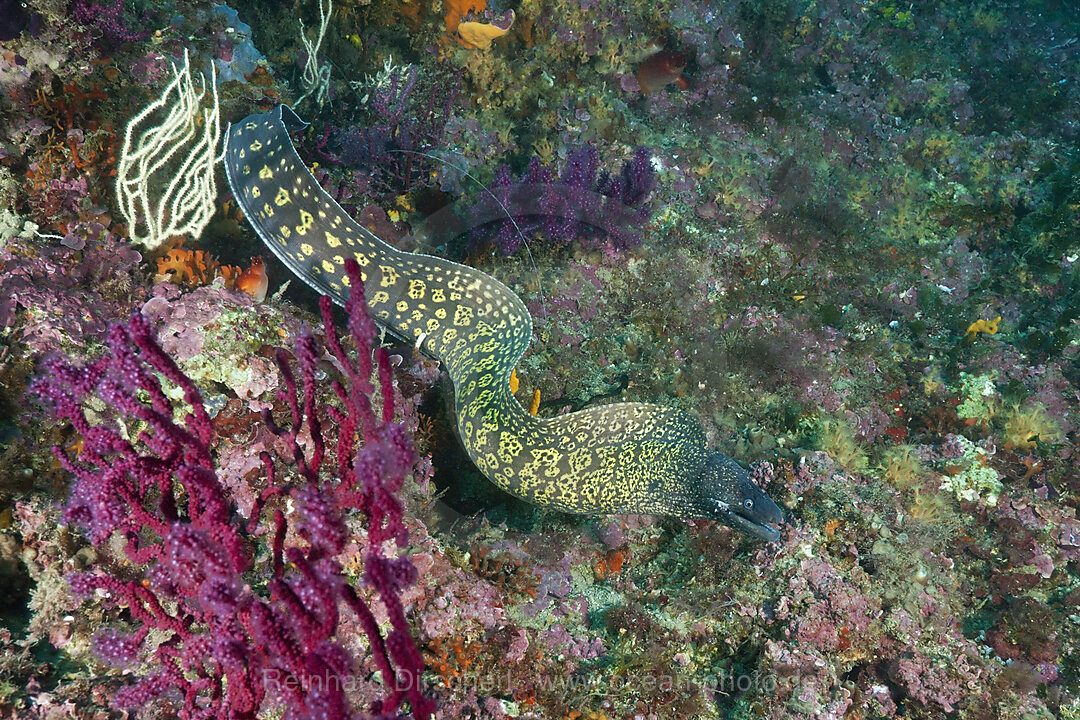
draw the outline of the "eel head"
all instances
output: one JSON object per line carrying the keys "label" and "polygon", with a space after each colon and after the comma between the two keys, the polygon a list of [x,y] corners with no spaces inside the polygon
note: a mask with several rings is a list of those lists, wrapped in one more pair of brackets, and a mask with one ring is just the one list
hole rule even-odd
{"label": "eel head", "polygon": [[784,523],[782,511],[753,481],[748,472],[737,463],[719,452],[710,452],[705,468],[698,480],[698,501],[703,505],[704,515],[709,518],[718,520],[736,529],[768,542],[776,542],[780,537],[780,531],[774,526]]}

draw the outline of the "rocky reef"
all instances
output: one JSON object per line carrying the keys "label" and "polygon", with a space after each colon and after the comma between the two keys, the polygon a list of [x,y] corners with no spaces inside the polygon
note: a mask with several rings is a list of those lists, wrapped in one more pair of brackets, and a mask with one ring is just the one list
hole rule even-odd
{"label": "rocky reef", "polygon": [[[74,479],[52,450],[85,468],[88,438],[29,390],[61,360],[80,367],[107,356],[111,331],[139,312],[151,339],[198,391],[209,421],[206,456],[250,565],[239,563],[236,582],[265,599],[287,565],[302,575],[306,560],[239,522],[286,501],[267,497],[266,456],[302,469],[317,445],[310,430],[283,442],[297,340],[324,326],[316,298],[261,246],[226,191],[215,195],[208,225],[152,248],[135,244],[115,192],[129,119],[161,93],[187,52],[194,74],[215,75],[222,123],[287,102],[312,124],[295,142],[322,185],[356,219],[392,245],[475,264],[520,294],[534,316],[535,341],[517,369],[524,406],[538,389],[541,416],[619,400],[677,405],[700,420],[713,447],[745,464],[786,513],[780,542],[765,545],[717,523],[637,516],[583,517],[539,511],[497,491],[460,453],[437,364],[386,336],[386,388],[371,394],[416,457],[394,491],[413,582],[374,583],[366,570],[393,542],[370,545],[371,514],[340,502],[345,537],[316,558],[344,609],[319,638],[347,654],[324,654],[357,681],[346,686],[340,717],[376,717],[391,705],[417,717],[594,720],[710,718],[1080,718],[1080,142],[1080,20],[1066,2],[917,3],[780,0],[759,3],[524,0],[518,3],[384,1],[232,4],[29,0],[0,7],[0,259],[0,718],[111,718],[140,703],[139,717],[173,717],[207,708],[166,692],[128,702],[172,658],[166,622],[131,644],[139,613],[79,577],[158,588],[146,556],[127,554],[123,530],[90,536],[71,510]],[[349,373],[331,350],[307,361],[324,433],[353,435],[333,385]],[[376,638],[408,635],[423,661],[422,694],[391,693]],[[623,224],[510,191],[523,182],[620,199]],[[129,438],[105,399],[85,397],[83,413]],[[258,717],[304,717],[299,705],[269,693]],[[372,626],[345,611],[348,593],[371,606]],[[192,627],[212,624],[204,597]],[[302,470],[280,470],[282,483],[298,483]]]}

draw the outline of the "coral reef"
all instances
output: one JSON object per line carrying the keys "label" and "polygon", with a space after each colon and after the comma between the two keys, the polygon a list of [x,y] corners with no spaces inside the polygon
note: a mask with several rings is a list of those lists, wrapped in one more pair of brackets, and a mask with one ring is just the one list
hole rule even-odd
{"label": "coral reef", "polygon": [[[744,463],[786,510],[782,541],[764,547],[708,522],[541,514],[496,492],[460,457],[433,363],[387,337],[394,418],[415,443],[417,459],[397,493],[416,583],[399,589],[400,609],[387,610],[368,576],[372,538],[387,530],[360,512],[346,518],[339,552],[308,564],[369,606],[381,637],[413,636],[437,719],[948,718],[1080,718],[1080,302],[1080,76],[1080,20],[1067,3],[717,2],[644,3],[608,0],[426,3],[336,1],[317,60],[335,68],[297,146],[329,193],[386,241],[478,265],[520,294],[534,316],[535,341],[517,369],[522,403],[539,389],[543,416],[602,402],[642,400],[682,407],[701,421],[712,446]],[[302,490],[320,432],[333,448],[344,418],[321,409],[296,424],[287,388],[312,373],[315,407],[341,406],[324,378],[347,372],[334,355],[294,354],[304,368],[292,378],[275,356],[322,320],[314,298],[266,250],[223,196],[197,242],[138,251],[114,193],[124,127],[165,88],[187,51],[194,75],[216,66],[222,120],[301,98],[309,58],[299,27],[318,28],[319,3],[187,3],[27,0],[0,6],[0,396],[0,652],[0,718],[108,718],[117,692],[183,651],[156,628],[139,644],[140,620],[100,596],[74,602],[66,577],[108,577],[142,598],[163,590],[125,558],[123,536],[94,545],[59,510],[83,480],[58,464],[52,445],[86,468],[95,444],[25,393],[61,352],[74,367],[108,361],[108,327],[142,312],[153,340],[197,388],[210,423],[213,468],[235,529],[261,513],[270,533],[237,536],[252,566],[234,585],[279,615],[285,586],[306,589],[302,509],[315,504]],[[356,709],[387,695],[363,621],[342,605],[335,636],[354,659]],[[513,24],[484,50],[459,42],[461,25],[486,25],[513,9]],[[272,512],[296,492],[276,575]],[[175,510],[186,519],[203,486],[184,481]],[[182,425],[193,405],[170,393],[168,421]],[[115,408],[86,399],[93,426],[115,416]],[[269,499],[264,452],[274,459],[279,495]],[[103,666],[95,652],[123,661],[138,647],[138,660],[125,669]],[[193,666],[184,682],[236,669]],[[224,609],[165,602],[166,614]],[[144,424],[124,423],[119,438],[135,443]],[[259,255],[265,271],[238,282]],[[382,556],[391,563],[399,547],[387,536]]]}

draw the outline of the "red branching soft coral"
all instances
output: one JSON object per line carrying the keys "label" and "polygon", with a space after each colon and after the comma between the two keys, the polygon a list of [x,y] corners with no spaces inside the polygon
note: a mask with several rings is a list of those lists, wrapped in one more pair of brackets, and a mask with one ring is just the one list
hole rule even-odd
{"label": "red branching soft coral", "polygon": [[[267,484],[245,524],[215,472],[212,456],[213,427],[196,386],[154,341],[149,324],[140,314],[109,332],[109,355],[81,368],[54,356],[34,387],[84,439],[77,460],[56,449],[57,458],[75,479],[66,519],[86,529],[93,544],[102,545],[117,533],[125,538],[128,560],[149,566],[143,578],[130,580],[102,571],[78,573],[69,578],[74,593],[84,599],[96,594],[127,610],[138,625],[132,633],[107,627],[94,640],[100,659],[125,668],[146,653],[156,659],[156,670],[116,693],[115,706],[131,710],[159,698],[173,698],[183,719],[259,717],[265,705],[283,704],[288,718],[356,718],[345,692],[354,663],[337,638],[340,602],[357,617],[388,691],[369,711],[378,717],[397,717],[406,701],[416,719],[430,718],[435,704],[421,692],[423,660],[413,641],[399,594],[417,579],[409,557],[386,557],[384,548],[391,539],[399,548],[408,542],[398,492],[414,458],[405,430],[391,421],[394,406],[389,361],[384,349],[375,350],[383,405],[380,419],[370,405],[374,324],[366,312],[358,265],[346,265],[355,290],[347,305],[349,330],[360,352],[355,363],[345,352],[333,326],[328,297],[321,304],[328,346],[346,375],[346,383],[332,383],[342,409],[316,404],[316,365],[320,355],[313,337],[305,332],[297,343],[299,379],[280,350],[278,362],[286,387],[277,393],[293,418],[289,430],[275,426],[266,410],[262,419],[290,451],[300,481],[284,485],[268,452],[261,453]],[[344,512],[359,508],[368,520],[368,544],[364,557],[365,580],[378,594],[392,626],[385,638],[370,608],[346,581],[338,560],[347,540]],[[268,524],[272,573],[263,592],[246,577],[254,567],[251,539]],[[137,437],[115,425],[92,424],[82,404],[93,395],[105,402]],[[327,453],[319,415],[330,416],[340,427],[336,448]],[[178,424],[163,382],[178,387],[189,410]],[[295,511],[287,519],[279,506],[273,509],[271,523],[264,523],[264,512],[280,501],[286,495]],[[148,648],[145,642],[151,630],[169,638]],[[320,470],[328,458],[336,466],[331,480]],[[302,431],[314,449],[307,455],[297,440]],[[290,533],[302,541],[285,542]]]}

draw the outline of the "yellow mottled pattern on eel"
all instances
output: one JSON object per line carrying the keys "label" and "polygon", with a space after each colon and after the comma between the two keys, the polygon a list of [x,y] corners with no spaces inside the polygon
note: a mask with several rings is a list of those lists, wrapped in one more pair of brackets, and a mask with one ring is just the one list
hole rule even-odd
{"label": "yellow mottled pattern on eel", "polygon": [[498,486],[534,504],[571,512],[633,512],[693,516],[701,512],[685,489],[686,480],[701,474],[707,451],[699,423],[682,411],[639,402],[607,405],[549,419],[531,416],[510,393],[510,374],[527,347],[532,333],[531,317],[522,301],[505,286],[481,271],[439,258],[395,250],[353,221],[316,181],[296,153],[287,133],[305,125],[284,105],[265,114],[251,116],[229,128],[224,163],[237,201],[265,243],[295,274],[317,290],[341,302],[350,290],[343,266],[349,256],[360,264],[370,311],[376,319],[442,361],[454,384],[457,421],[465,448],[480,470]]}

